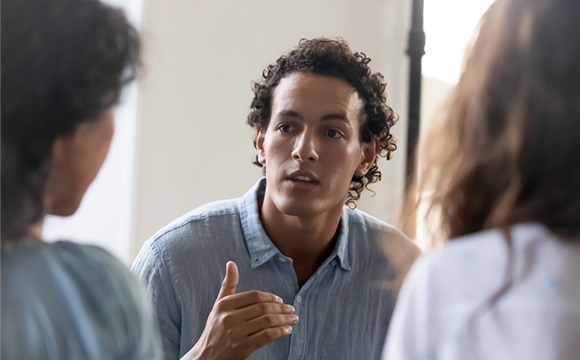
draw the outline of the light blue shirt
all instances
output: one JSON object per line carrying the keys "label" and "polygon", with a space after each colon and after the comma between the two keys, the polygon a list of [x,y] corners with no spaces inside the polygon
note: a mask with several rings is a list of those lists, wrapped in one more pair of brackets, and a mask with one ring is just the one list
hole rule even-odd
{"label": "light blue shirt", "polygon": [[80,245],[69,242],[44,243],[38,240],[23,239],[13,243],[3,244],[1,270],[1,360],[21,359],[34,360],[156,360],[162,358],[162,349],[154,313],[144,287],[126,266],[102,249],[92,246]]}
{"label": "light blue shirt", "polygon": [[225,265],[230,260],[235,262],[239,269],[238,292],[257,290],[273,293],[295,307],[299,320],[291,335],[269,344],[253,353],[249,360],[293,359],[337,360],[342,359],[379,359],[389,324],[398,288],[404,274],[419,253],[418,248],[398,230],[360,211],[343,208],[339,232],[335,248],[313,276],[300,289],[291,259],[281,254],[265,233],[260,221],[257,198],[264,195],[266,183],[262,178],[243,198],[212,203],[194,210],[165,227],[145,243],[133,266],[133,271],[146,281],[157,310],[165,351],[165,359],[178,359],[189,351],[199,339],[219,291],[225,274]]}

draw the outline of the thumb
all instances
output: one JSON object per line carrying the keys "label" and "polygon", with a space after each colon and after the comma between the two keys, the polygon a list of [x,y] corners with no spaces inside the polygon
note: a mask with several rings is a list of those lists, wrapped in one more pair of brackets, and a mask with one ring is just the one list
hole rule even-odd
{"label": "thumb", "polygon": [[238,268],[236,264],[232,261],[229,261],[226,265],[226,274],[224,279],[222,283],[220,291],[216,300],[217,301],[227,296],[235,294],[239,279]]}

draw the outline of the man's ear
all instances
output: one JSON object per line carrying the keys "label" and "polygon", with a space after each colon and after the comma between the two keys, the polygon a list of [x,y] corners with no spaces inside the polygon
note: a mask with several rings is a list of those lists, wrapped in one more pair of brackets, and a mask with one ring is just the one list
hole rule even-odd
{"label": "man's ear", "polygon": [[256,139],[256,145],[258,156],[258,160],[260,164],[265,165],[266,161],[264,146],[265,137],[265,133],[260,130],[257,130]]}
{"label": "man's ear", "polygon": [[374,163],[380,148],[380,142],[379,138],[375,137],[370,143],[363,143],[363,152],[361,155],[361,160],[354,174],[356,176],[362,177],[367,173]]}

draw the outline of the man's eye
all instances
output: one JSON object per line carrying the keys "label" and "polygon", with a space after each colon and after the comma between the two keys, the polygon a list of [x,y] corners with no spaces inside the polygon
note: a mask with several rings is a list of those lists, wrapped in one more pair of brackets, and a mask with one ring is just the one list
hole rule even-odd
{"label": "man's eye", "polygon": [[326,135],[330,137],[330,138],[334,138],[336,139],[342,137],[342,134],[339,132],[335,130],[330,129],[326,131]]}
{"label": "man's eye", "polygon": [[292,128],[288,125],[281,125],[277,128],[282,132],[289,132],[291,129]]}

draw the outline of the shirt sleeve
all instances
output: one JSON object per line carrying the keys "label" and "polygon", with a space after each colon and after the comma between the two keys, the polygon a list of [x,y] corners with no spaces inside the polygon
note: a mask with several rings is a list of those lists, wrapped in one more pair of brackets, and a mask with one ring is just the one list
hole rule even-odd
{"label": "shirt sleeve", "polygon": [[149,295],[153,302],[156,312],[162,339],[165,360],[172,360],[179,359],[180,349],[181,319],[180,307],[167,268],[160,253],[152,240],[148,240],[144,245],[134,262],[132,268],[133,273],[145,281]]}
{"label": "shirt sleeve", "polygon": [[429,324],[431,318],[428,299],[430,295],[426,277],[428,273],[426,266],[425,255],[422,255],[415,263],[409,272],[402,286],[390,324],[386,342],[382,355],[382,360],[420,360],[435,359],[435,354],[429,347],[429,342],[427,330],[435,324]]}

